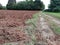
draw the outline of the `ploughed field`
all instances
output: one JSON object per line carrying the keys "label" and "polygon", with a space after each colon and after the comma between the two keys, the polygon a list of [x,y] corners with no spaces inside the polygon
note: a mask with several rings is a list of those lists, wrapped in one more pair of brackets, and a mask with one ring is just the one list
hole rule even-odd
{"label": "ploughed field", "polygon": [[27,40],[28,38],[28,37],[23,30],[24,26],[26,25],[25,22],[26,20],[32,18],[32,15],[37,12],[39,11],[22,11],[8,10],[0,10],[0,44],[3,43],[14,42],[23,40]]}

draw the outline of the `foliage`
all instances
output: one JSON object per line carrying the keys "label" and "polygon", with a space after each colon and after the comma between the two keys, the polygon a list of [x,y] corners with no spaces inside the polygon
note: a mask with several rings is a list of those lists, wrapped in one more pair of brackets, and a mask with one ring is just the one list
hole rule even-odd
{"label": "foliage", "polygon": [[60,0],[51,0],[50,4],[51,3],[49,6],[50,11],[55,12],[60,12]]}
{"label": "foliage", "polygon": [[6,8],[10,10],[13,9],[15,9],[16,4],[16,0],[9,0],[7,5]]}
{"label": "foliage", "polygon": [[4,8],[3,7],[0,3],[0,9]]}
{"label": "foliage", "polygon": [[26,0],[27,1],[21,1],[17,3],[8,3],[6,7],[8,8],[6,9],[10,9],[21,10],[43,10],[44,9],[44,5],[43,2],[39,1],[40,2],[31,0],[30,1]]}
{"label": "foliage", "polygon": [[16,3],[16,0],[8,0],[8,4],[13,3],[13,4]]}
{"label": "foliage", "polygon": [[24,1],[22,2],[18,2],[16,6],[16,9],[21,10],[43,10],[44,8],[44,6],[42,2],[39,2],[27,1],[28,2]]}
{"label": "foliage", "polygon": [[53,12],[43,12],[46,13],[48,15],[50,15],[58,19],[60,19],[60,13],[58,12],[59,13]]}
{"label": "foliage", "polygon": [[6,10],[6,6],[2,6],[4,7],[1,9]]}
{"label": "foliage", "polygon": [[[27,7],[27,3],[24,1],[22,2],[18,2],[16,5],[16,10],[21,10],[24,9],[22,10],[26,9]],[[26,7],[26,8],[25,8],[25,7]]]}
{"label": "foliage", "polygon": [[45,6],[44,6],[43,2],[42,2],[39,0],[35,0],[35,5],[38,10],[43,10]]}
{"label": "foliage", "polygon": [[16,8],[16,4],[15,4],[9,3],[11,4],[7,4],[6,8],[10,10],[14,10]]}

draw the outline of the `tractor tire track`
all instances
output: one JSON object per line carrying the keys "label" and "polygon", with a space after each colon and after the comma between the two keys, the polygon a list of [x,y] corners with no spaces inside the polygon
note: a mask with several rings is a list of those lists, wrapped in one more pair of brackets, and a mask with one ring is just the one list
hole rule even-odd
{"label": "tractor tire track", "polygon": [[[52,25],[54,24],[51,24],[51,22],[55,22],[54,23],[55,26],[60,27],[60,20],[58,20],[58,19],[51,16],[47,15],[43,13],[44,16],[51,27],[52,28],[54,27]],[[55,41],[56,39],[57,45],[60,45],[60,34],[55,33],[55,32],[56,31],[52,31],[54,32],[56,36]]]}
{"label": "tractor tire track", "polygon": [[60,26],[60,20],[58,20],[58,19],[51,16],[47,15],[43,13],[43,15],[44,15],[50,19],[52,19],[50,20],[56,23],[56,24]]}
{"label": "tractor tire track", "polygon": [[56,45],[55,36],[55,35],[48,25],[48,24],[42,15],[40,15],[40,20],[41,32],[41,37],[44,39],[41,41],[45,41],[47,44],[48,45]]}

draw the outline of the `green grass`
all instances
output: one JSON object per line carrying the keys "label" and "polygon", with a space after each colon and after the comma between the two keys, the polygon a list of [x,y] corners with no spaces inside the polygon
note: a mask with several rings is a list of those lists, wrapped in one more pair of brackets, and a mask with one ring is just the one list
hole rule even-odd
{"label": "green grass", "polygon": [[43,12],[45,13],[57,18],[60,19],[60,13],[50,12]]}
{"label": "green grass", "polygon": [[58,26],[53,22],[51,22],[51,27],[54,32],[59,35],[60,35],[60,27]]}
{"label": "green grass", "polygon": [[36,25],[39,15],[40,11],[39,13],[34,14],[32,18],[33,19],[28,19],[25,23],[29,25],[29,24],[34,26],[35,28],[36,26]]}
{"label": "green grass", "polygon": [[52,32],[53,30],[55,34],[60,35],[60,26],[58,26],[55,22],[51,21],[48,17],[45,17],[45,18],[49,24],[49,25],[52,30]]}
{"label": "green grass", "polygon": [[27,31],[27,34],[31,37],[31,41],[28,43],[25,44],[28,45],[34,45],[36,41],[35,33],[37,22],[39,15],[39,13],[37,13],[33,15],[32,19],[28,19],[25,23],[27,24],[27,26],[25,30],[26,33]]}

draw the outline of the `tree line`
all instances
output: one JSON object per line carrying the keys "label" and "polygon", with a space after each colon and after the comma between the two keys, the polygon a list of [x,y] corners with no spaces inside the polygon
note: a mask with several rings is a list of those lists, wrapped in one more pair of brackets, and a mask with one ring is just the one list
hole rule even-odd
{"label": "tree line", "polygon": [[44,11],[55,12],[60,12],[60,0],[51,0],[50,3],[49,7],[47,7],[49,8]]}
{"label": "tree line", "polygon": [[21,1],[17,3],[16,4],[16,0],[8,0],[8,2],[6,6],[6,9],[11,10],[43,10],[45,7],[42,1],[40,0],[34,0],[36,1],[30,0],[31,1],[27,0],[25,1]]}
{"label": "tree line", "polygon": [[50,0],[50,5],[49,3],[48,9],[44,10],[45,7],[42,1],[41,0],[37,0],[33,1],[34,0],[29,0],[21,1],[17,3],[16,0],[8,0],[8,2],[6,6],[7,7],[5,7],[0,4],[0,9],[1,9],[14,10],[42,10],[52,12],[60,12],[60,0]]}

